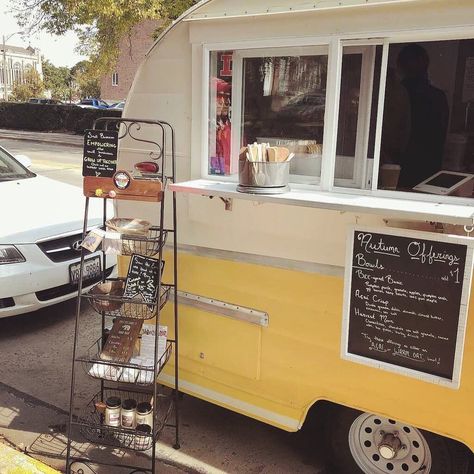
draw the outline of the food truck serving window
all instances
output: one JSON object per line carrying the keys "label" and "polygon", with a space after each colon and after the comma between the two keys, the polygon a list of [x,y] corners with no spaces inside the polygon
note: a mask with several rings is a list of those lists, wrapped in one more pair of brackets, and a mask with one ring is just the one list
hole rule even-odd
{"label": "food truck serving window", "polygon": [[394,43],[389,46],[385,94],[385,108],[383,124],[378,188],[405,191],[429,192],[437,194],[449,194],[472,198],[474,165],[474,40],[451,40],[410,43]]}
{"label": "food truck serving window", "polygon": [[[472,199],[474,186],[474,40],[469,39],[399,43],[389,39],[372,40],[334,40],[338,45],[295,46],[209,51],[209,94],[207,154],[207,176],[219,176],[226,180],[237,181],[237,162],[242,148],[254,142],[286,147],[293,156],[290,166],[290,183],[320,185],[323,190],[350,188],[371,191],[380,196],[397,197],[397,191],[416,193],[420,196],[430,194],[453,196]],[[338,62],[339,73],[335,73],[334,62]]]}
{"label": "food truck serving window", "polygon": [[290,174],[295,176],[308,176],[317,178],[321,177],[321,164],[326,96],[327,65],[328,59],[327,51],[323,54],[312,54],[308,51],[307,55],[302,54],[285,55],[275,50],[272,56],[243,57],[243,91],[240,144],[245,147],[250,143],[267,143],[273,146],[283,146],[295,155],[290,164]]}
{"label": "food truck serving window", "polygon": [[311,181],[317,183],[321,174],[321,163],[323,142],[328,56],[327,46],[306,48],[278,48],[265,50],[227,51],[215,51],[210,53],[210,106],[209,129],[209,174],[230,176],[236,173],[235,150],[254,142],[286,147],[295,154],[290,167],[293,182],[298,180],[298,176],[308,177]]}

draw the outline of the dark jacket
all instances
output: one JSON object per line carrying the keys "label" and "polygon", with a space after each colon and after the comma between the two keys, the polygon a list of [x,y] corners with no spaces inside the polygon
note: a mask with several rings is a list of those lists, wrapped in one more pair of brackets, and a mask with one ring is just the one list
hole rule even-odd
{"label": "dark jacket", "polygon": [[410,98],[411,110],[411,129],[407,147],[401,157],[401,172],[399,186],[403,188],[411,188],[442,169],[442,164],[449,117],[449,109],[445,92],[433,86],[427,78],[418,78],[416,79],[405,79],[402,83],[406,88]]}

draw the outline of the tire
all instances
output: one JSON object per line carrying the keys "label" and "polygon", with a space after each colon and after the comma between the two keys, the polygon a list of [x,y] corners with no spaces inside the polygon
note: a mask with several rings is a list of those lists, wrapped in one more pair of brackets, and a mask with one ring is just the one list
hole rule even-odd
{"label": "tire", "polygon": [[[365,471],[360,468],[355,460],[350,448],[349,439],[351,427],[362,416],[363,412],[339,406],[333,404],[326,418],[325,429],[325,445],[326,461],[330,474],[372,474],[386,471],[369,470]],[[464,446],[452,440],[428,432],[415,429],[425,440],[431,454],[431,467],[429,474],[468,474],[471,472],[469,468],[472,453]],[[428,474],[426,469],[421,469],[407,474]],[[405,474],[402,469],[393,469],[391,474]]]}

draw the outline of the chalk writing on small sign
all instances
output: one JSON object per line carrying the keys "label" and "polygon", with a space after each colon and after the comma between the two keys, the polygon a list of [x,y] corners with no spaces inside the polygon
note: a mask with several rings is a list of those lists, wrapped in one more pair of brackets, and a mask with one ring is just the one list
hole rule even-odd
{"label": "chalk writing on small sign", "polygon": [[111,177],[115,174],[117,166],[118,142],[118,131],[94,130],[86,130],[84,138],[83,165],[83,176],[106,177]]}
{"label": "chalk writing on small sign", "polygon": [[447,237],[442,235],[405,231],[385,231],[353,230],[350,241],[350,254],[346,270],[345,327],[343,337],[343,357],[361,362],[371,361],[370,365],[386,368],[395,367],[409,370],[396,370],[426,379],[444,379],[448,385],[457,381],[463,342],[466,312],[466,296],[469,292],[472,269],[472,243],[462,238]]}
{"label": "chalk writing on small sign", "polygon": [[163,270],[164,264],[162,260],[161,271],[159,268],[159,260],[138,255],[133,255],[129,267],[126,280],[123,297],[128,298],[134,298],[141,297],[145,303],[148,303],[148,308],[153,309],[156,301],[159,277]]}

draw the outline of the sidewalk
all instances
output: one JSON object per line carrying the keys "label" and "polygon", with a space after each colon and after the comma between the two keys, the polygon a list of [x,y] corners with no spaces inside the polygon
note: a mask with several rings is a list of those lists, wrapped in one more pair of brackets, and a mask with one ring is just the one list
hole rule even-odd
{"label": "sidewalk", "polygon": [[0,473],[5,474],[60,474],[60,472],[10,447],[4,444],[0,443]]}
{"label": "sidewalk", "polygon": [[46,132],[26,131],[20,130],[0,129],[0,139],[8,139],[25,140],[45,143],[49,143],[81,147],[83,146],[83,136],[66,133]]}

